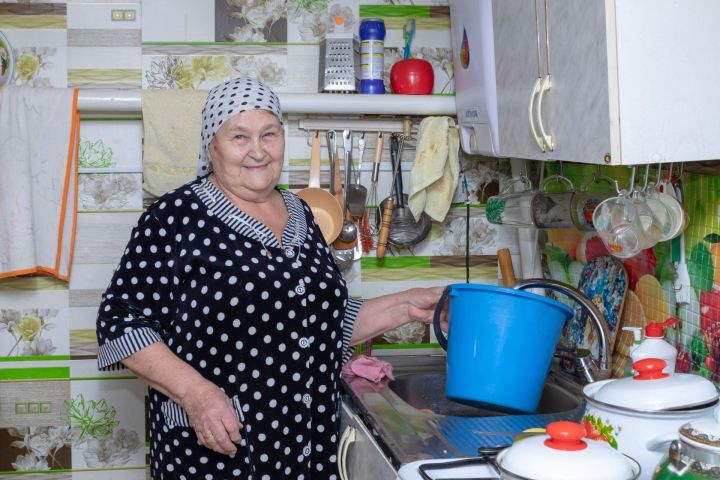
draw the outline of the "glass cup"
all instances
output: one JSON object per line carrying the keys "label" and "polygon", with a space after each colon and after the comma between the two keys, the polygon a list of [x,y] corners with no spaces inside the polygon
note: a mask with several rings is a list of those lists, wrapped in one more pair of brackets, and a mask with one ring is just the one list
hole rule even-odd
{"label": "glass cup", "polygon": [[[534,195],[530,203],[530,211],[533,223],[538,228],[573,228],[572,213],[572,205],[575,194],[573,183],[565,177],[560,175],[551,175],[543,180],[540,185],[539,191]],[[566,191],[547,191],[548,186],[553,183],[557,183],[565,186]]]}
{"label": "glass cup", "polygon": [[688,223],[688,217],[682,205],[677,199],[674,187],[668,182],[662,182],[659,186],[663,189],[657,192],[657,198],[666,206],[668,213],[670,226],[666,235],[665,234],[659,241],[667,241],[676,238],[686,227]]}
{"label": "glass cup", "polygon": [[[526,177],[510,179],[503,187],[500,195],[493,196],[488,199],[486,205],[486,214],[487,220],[491,223],[501,225],[506,225],[525,228],[534,228],[535,226],[532,219],[530,206],[532,199],[537,192],[532,187],[530,182]],[[510,192],[512,186],[519,182],[523,184],[524,190],[516,192]]]}
{"label": "glass cup", "polygon": [[632,200],[644,232],[645,242],[644,248],[651,248],[659,241],[663,234],[663,228],[668,225],[668,217],[667,210],[662,203],[653,201],[652,206],[643,190],[634,190],[632,194]]}
{"label": "glass cup", "polygon": [[619,258],[630,258],[641,252],[646,246],[648,241],[645,236],[645,231],[637,208],[641,204],[633,201],[628,192],[623,190],[619,196],[609,198],[601,202],[593,213],[593,225],[611,254]]}

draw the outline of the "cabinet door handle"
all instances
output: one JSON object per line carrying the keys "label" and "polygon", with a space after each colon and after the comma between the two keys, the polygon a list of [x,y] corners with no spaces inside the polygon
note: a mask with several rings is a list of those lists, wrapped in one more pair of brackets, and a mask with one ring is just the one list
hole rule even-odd
{"label": "cabinet door handle", "polygon": [[528,114],[531,131],[534,140],[537,145],[544,154],[546,150],[543,139],[537,132],[534,119],[535,119],[533,110],[534,104],[535,99],[539,92],[541,87],[542,77],[538,76],[534,84],[531,94],[528,107]]}
{"label": "cabinet door handle", "polygon": [[347,455],[349,447],[357,438],[357,433],[355,428],[351,426],[347,426],[340,439],[338,450],[338,468],[340,480],[350,480],[347,474]]}
{"label": "cabinet door handle", "polygon": [[536,108],[538,123],[544,145],[551,151],[554,151],[554,138],[546,133],[543,122],[542,109],[543,98],[546,92],[550,90],[552,86],[551,75],[549,74],[544,77],[537,101]]}

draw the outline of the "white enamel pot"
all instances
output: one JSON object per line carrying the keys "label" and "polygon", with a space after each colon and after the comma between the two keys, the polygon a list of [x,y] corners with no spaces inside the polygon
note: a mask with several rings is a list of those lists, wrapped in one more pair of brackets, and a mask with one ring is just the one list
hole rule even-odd
{"label": "white enamel pot", "polygon": [[711,382],[697,375],[662,373],[666,361],[658,359],[645,359],[632,364],[638,374],[633,377],[595,382],[586,386],[583,391],[587,402],[583,422],[589,438],[605,441],[622,453],[636,460],[642,467],[641,479],[652,479],[652,473],[673,440],[678,439],[678,429],[687,422],[700,419],[712,419],[714,409],[718,402],[718,391]]}
{"label": "white enamel pot", "polygon": [[641,471],[639,464],[634,460],[610,447],[606,443],[585,438],[586,432],[582,425],[573,422],[561,421],[549,424],[546,429],[548,435],[534,435],[519,441],[498,454],[495,464],[502,480],[633,480],[639,478]]}

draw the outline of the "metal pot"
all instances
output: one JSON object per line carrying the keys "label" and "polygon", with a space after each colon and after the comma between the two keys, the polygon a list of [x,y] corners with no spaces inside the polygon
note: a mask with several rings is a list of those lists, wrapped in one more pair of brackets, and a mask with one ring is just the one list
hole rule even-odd
{"label": "metal pot", "polygon": [[644,359],[632,364],[638,375],[621,379],[600,381],[588,385],[582,390],[587,402],[583,423],[590,438],[603,440],[640,463],[643,472],[640,479],[650,479],[654,469],[667,449],[669,443],[677,438],[678,428],[689,421],[712,418],[714,408],[718,402],[718,394],[713,384],[700,376],[688,374],[668,374],[662,372],[666,362],[659,359]]}

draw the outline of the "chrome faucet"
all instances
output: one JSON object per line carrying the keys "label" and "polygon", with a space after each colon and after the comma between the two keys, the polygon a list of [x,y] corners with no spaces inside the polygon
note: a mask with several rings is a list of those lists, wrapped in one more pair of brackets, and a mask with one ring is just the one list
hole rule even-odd
{"label": "chrome faucet", "polygon": [[587,296],[572,286],[550,279],[538,279],[519,280],[512,288],[519,290],[523,290],[531,288],[547,288],[564,294],[576,301],[587,311],[597,332],[599,341],[598,356],[598,363],[597,367],[588,356],[589,352],[578,350],[582,354],[575,359],[575,365],[584,382],[591,383],[595,381],[609,378],[611,374],[609,351],[610,332],[603,314]]}

